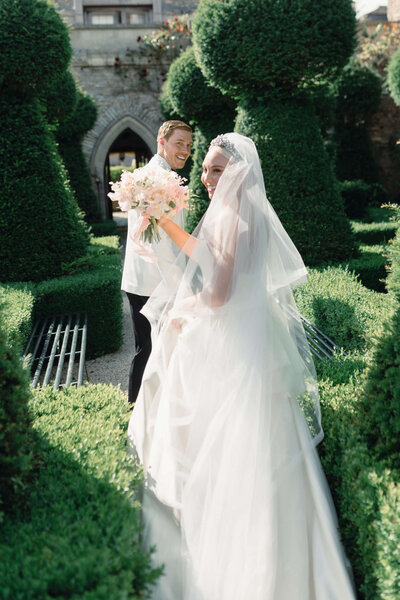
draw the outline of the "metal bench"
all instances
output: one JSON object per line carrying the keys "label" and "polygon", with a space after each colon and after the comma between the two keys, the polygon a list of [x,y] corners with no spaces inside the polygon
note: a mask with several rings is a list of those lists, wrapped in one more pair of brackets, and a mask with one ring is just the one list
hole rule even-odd
{"label": "metal bench", "polygon": [[78,387],[82,385],[85,366],[85,359],[87,335],[87,312],[77,312],[75,313],[48,316],[39,318],[35,323],[30,337],[24,352],[24,356],[28,363],[32,376],[31,386],[34,388],[52,384],[55,389],[72,385]]}

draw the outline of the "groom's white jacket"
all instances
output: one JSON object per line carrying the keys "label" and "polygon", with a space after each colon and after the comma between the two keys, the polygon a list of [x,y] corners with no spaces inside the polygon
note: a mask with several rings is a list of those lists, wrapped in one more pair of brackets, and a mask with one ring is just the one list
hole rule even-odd
{"label": "groom's white jacket", "polygon": [[[179,253],[179,249],[160,228],[161,239],[158,243],[156,242],[151,245],[156,257],[156,262],[148,262],[134,251],[134,244],[131,237],[132,233],[135,229],[139,215],[138,211],[132,210],[128,210],[128,230],[125,257],[121,287],[124,291],[143,296],[150,296],[156,287],[162,280],[162,273],[168,271],[168,266],[175,262]],[[164,158],[157,154],[152,157],[147,166],[141,168],[145,170],[149,167],[157,166],[161,169],[166,169],[170,170],[171,168]],[[184,227],[184,211],[180,211],[173,219],[180,227]],[[183,255],[180,260],[185,261]]]}

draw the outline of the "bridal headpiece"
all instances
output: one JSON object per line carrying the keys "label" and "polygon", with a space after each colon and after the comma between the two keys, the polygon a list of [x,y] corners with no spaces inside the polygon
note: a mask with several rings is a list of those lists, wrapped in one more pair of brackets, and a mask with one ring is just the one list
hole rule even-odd
{"label": "bridal headpiece", "polygon": [[237,160],[241,160],[242,158],[240,154],[233,144],[228,138],[226,134],[221,134],[212,140],[210,144],[210,148],[215,146],[224,148]]}

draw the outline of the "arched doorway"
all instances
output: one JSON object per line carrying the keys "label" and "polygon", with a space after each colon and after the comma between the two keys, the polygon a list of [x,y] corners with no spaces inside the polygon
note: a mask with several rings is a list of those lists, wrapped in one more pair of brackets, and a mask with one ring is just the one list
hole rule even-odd
{"label": "arched doorway", "polygon": [[130,115],[125,115],[110,123],[98,135],[91,154],[90,163],[91,170],[96,184],[100,207],[105,218],[112,218],[110,202],[107,196],[109,189],[109,178],[106,172],[106,166],[108,162],[111,149],[118,148],[127,155],[127,150],[136,148],[139,156],[149,157],[156,153],[157,149],[157,133],[143,119],[142,121]]}
{"label": "arched doorway", "polygon": [[104,180],[106,188],[107,205],[106,208],[106,218],[112,218],[112,211],[113,209],[111,201],[108,197],[108,192],[112,190],[109,182],[113,179],[111,172],[111,166],[122,167],[138,167],[142,166],[148,162],[153,154],[148,146],[141,137],[128,127],[121,132],[110,146],[104,166]]}

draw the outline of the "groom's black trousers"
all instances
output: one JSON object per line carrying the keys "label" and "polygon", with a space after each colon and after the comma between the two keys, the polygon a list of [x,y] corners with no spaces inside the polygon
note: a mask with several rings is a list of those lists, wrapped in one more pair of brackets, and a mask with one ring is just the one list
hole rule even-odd
{"label": "groom's black trousers", "polygon": [[151,327],[149,322],[144,315],[140,314],[141,309],[148,300],[148,296],[142,296],[126,292],[130,304],[130,308],[133,324],[134,333],[135,353],[130,369],[128,395],[129,403],[133,405],[138,395],[141,384],[143,373],[147,362],[151,352]]}

